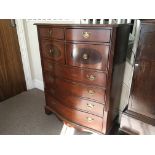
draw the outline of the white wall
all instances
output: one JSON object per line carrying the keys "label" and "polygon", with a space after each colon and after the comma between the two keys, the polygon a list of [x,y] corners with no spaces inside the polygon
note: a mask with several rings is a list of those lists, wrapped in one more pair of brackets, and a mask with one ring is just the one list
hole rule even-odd
{"label": "white wall", "polygon": [[25,20],[24,23],[25,32],[26,36],[28,51],[28,53],[30,64],[32,78],[34,87],[36,87],[43,90],[43,80],[41,67],[41,63],[39,49],[38,39],[36,26],[32,24],[34,24],[34,22],[30,22]]}
{"label": "white wall", "polygon": [[30,64],[31,71],[33,84],[33,87],[38,88],[42,90],[44,89],[42,73],[41,63],[39,49],[38,38],[36,25],[33,24],[36,23],[53,23],[57,24],[64,23],[80,23],[80,20],[23,20],[24,22],[24,26],[26,38],[28,53],[29,60]]}

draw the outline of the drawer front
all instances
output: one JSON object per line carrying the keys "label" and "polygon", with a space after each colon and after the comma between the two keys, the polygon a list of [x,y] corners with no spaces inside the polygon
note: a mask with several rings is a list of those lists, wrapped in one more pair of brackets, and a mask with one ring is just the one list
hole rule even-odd
{"label": "drawer front", "polygon": [[44,70],[47,71],[48,71],[52,72],[53,75],[64,78],[66,79],[75,81],[80,82],[84,82],[86,84],[96,85],[101,86],[105,88],[106,88],[106,74],[102,72],[97,72],[93,70],[82,69],[75,67],[77,68],[71,67],[67,67],[69,66],[55,64],[50,61],[49,61],[45,59],[44,60],[43,62],[44,66]]}
{"label": "drawer front", "polygon": [[102,117],[103,117],[104,106],[105,105],[101,104],[80,98],[75,96],[68,93],[64,93],[61,89],[61,91],[56,90],[58,89],[54,89],[51,87],[46,90],[49,94],[50,94],[56,98],[66,106],[73,108],[77,110],[81,110],[86,112],[89,113]]}
{"label": "drawer front", "polygon": [[107,70],[108,64],[108,58],[109,50],[109,46],[103,45],[104,44],[99,45],[85,44],[75,44],[67,43],[66,46],[67,64],[73,66],[88,68],[93,69],[103,70]]}
{"label": "drawer front", "polygon": [[42,53],[43,57],[50,59],[50,60],[59,62],[64,64],[65,63],[64,50],[64,44],[63,42],[55,41],[43,41],[42,44]]}
{"label": "drawer front", "polygon": [[51,89],[49,88],[57,89],[57,91],[59,91],[65,94],[70,93],[68,94],[72,94],[76,96],[85,98],[90,99],[97,102],[102,103],[104,104],[105,102],[105,89],[100,88],[98,87],[90,86],[73,82],[67,81],[68,80],[63,80],[56,78],[53,77],[52,74],[48,73],[45,73],[44,78],[45,76],[45,88]]}
{"label": "drawer front", "polygon": [[39,33],[41,38],[56,39],[64,39],[64,29],[60,28],[39,28]]}
{"label": "drawer front", "polygon": [[66,32],[66,40],[71,41],[88,41],[103,42],[110,42],[110,30],[98,29],[99,30],[91,29],[67,29]]}
{"label": "drawer front", "polygon": [[46,100],[47,106],[49,106],[51,108],[61,116],[68,120],[69,121],[73,122],[86,127],[91,128],[98,131],[102,131],[102,118],[98,117],[97,116],[82,112],[77,110],[71,109],[65,106],[59,102],[59,101],[54,98],[50,96],[46,95]]}

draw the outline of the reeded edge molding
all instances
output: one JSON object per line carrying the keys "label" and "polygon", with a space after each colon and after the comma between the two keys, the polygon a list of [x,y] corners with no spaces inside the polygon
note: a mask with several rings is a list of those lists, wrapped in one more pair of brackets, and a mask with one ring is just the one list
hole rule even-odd
{"label": "reeded edge molding", "polygon": [[34,88],[33,82],[32,79],[30,64],[28,54],[27,44],[26,39],[24,27],[24,23],[23,19],[17,19],[15,20],[16,24],[16,27],[18,38],[20,49],[22,62],[23,64],[23,68],[25,77],[26,85],[27,89],[31,89]]}

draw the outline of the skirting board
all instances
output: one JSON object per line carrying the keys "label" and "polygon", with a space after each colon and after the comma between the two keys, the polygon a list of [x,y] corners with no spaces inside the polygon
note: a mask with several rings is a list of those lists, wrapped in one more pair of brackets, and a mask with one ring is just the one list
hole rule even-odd
{"label": "skirting board", "polygon": [[34,88],[37,88],[43,91],[44,91],[44,85],[43,81],[42,81],[35,79],[33,81]]}

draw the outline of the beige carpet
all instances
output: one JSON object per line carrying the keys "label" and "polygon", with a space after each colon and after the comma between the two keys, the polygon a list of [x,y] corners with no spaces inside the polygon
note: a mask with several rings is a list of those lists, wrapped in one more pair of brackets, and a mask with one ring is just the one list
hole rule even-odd
{"label": "beige carpet", "polygon": [[44,94],[43,92],[37,89],[33,89],[26,92],[24,92],[16,96],[6,100],[2,102],[0,102],[0,135],[59,135],[61,131],[63,124],[60,120],[58,120],[56,116],[52,114],[53,115],[46,115],[44,112],[44,107],[45,103]]}

